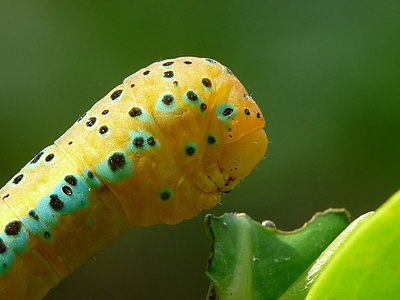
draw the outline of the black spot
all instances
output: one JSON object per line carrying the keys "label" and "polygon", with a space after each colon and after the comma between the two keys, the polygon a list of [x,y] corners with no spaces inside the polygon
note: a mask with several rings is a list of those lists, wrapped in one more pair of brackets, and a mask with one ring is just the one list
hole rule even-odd
{"label": "black spot", "polygon": [[164,71],[164,76],[162,76],[166,78],[170,78],[174,77],[174,75],[173,71],[166,71],[165,73]]}
{"label": "black spot", "polygon": [[3,199],[3,200],[9,197],[10,195],[11,194],[7,194],[1,198]]}
{"label": "black spot", "polygon": [[94,175],[92,171],[88,171],[87,174],[87,175],[89,179],[93,179],[94,177]]}
{"label": "black spot", "polygon": [[226,107],[222,113],[223,116],[228,116],[234,112],[233,108],[229,107],[227,107],[227,109]]}
{"label": "black spot", "polygon": [[212,87],[212,83],[211,83],[210,79],[206,78],[203,78],[202,81],[202,83],[205,87],[210,88]]}
{"label": "black spot", "polygon": [[193,63],[190,61],[184,61],[184,63],[189,65]]}
{"label": "black spot", "polygon": [[17,184],[23,179],[24,175],[23,174],[19,174],[21,175],[16,176],[12,182],[13,184]]}
{"label": "black spot", "polygon": [[59,211],[63,209],[64,207],[64,202],[60,199],[59,198],[56,194],[52,194],[51,196],[50,194],[50,199],[49,204],[52,209],[56,211]]}
{"label": "black spot", "polygon": [[198,100],[198,96],[192,91],[188,91],[186,94],[187,98],[191,101],[196,101]]}
{"label": "black spot", "polygon": [[244,111],[245,114],[249,116],[250,114],[250,110],[247,108],[245,108]]}
{"label": "black spot", "polygon": [[41,152],[40,152],[34,157],[30,163],[33,164],[37,162],[41,158],[44,153],[42,150]]}
{"label": "black spot", "polygon": [[2,254],[6,252],[7,248],[5,244],[1,238],[0,239],[0,254]]}
{"label": "black spot", "polygon": [[107,115],[109,112],[109,110],[107,109],[105,110],[103,110],[101,114],[103,115]]}
{"label": "black spot", "polygon": [[122,94],[123,90],[121,89],[114,91],[111,95],[111,97],[110,95],[111,100],[115,100],[116,99]]}
{"label": "black spot", "polygon": [[172,61],[168,61],[170,62],[166,62],[161,65],[165,66],[169,66],[173,64],[175,62]]}
{"label": "black spot", "polygon": [[175,81],[173,82],[174,86],[178,86],[178,81]]}
{"label": "black spot", "polygon": [[141,136],[137,137],[133,140],[133,145],[136,147],[140,148],[144,146],[144,141],[143,137],[139,137]]}
{"label": "black spot", "polygon": [[216,139],[213,135],[209,135],[207,139],[208,144],[210,144],[211,145],[216,143]]}
{"label": "black spot", "polygon": [[76,186],[77,184],[77,178],[75,176],[71,175],[67,175],[64,179],[66,182],[73,186]]}
{"label": "black spot", "polygon": [[11,236],[13,236],[18,235],[22,227],[22,225],[21,221],[15,220],[10,222],[5,226],[5,227],[4,231],[6,235]]}
{"label": "black spot", "polygon": [[203,102],[200,106],[201,111],[205,111],[207,109],[207,105],[204,103]]}
{"label": "black spot", "polygon": [[95,118],[97,117],[92,117],[88,119],[86,123],[87,128],[88,127],[91,127],[95,124],[97,119]]}
{"label": "black spot", "polygon": [[55,156],[52,152],[51,154],[47,155],[45,159],[46,162],[49,162],[53,160]]}
{"label": "black spot", "polygon": [[216,61],[212,60],[213,59],[206,58],[205,60],[209,62],[209,63],[216,64]]}
{"label": "black spot", "polygon": [[63,193],[69,196],[73,194],[73,193],[72,189],[68,186],[63,186],[62,189]]}
{"label": "black spot", "polygon": [[229,68],[225,67],[226,72],[231,75],[233,75],[233,73]]}
{"label": "black spot", "polygon": [[256,114],[257,118],[258,118],[262,117],[261,116],[260,112],[257,112],[257,116]]}
{"label": "black spot", "polygon": [[154,138],[154,137],[151,136],[147,138],[147,141],[148,145],[153,146],[157,143],[156,142]]}
{"label": "black spot", "polygon": [[231,134],[227,135],[230,137],[228,138],[232,138],[232,135]]}
{"label": "black spot", "polygon": [[74,144],[73,143],[73,141],[71,141],[67,144],[70,145]]}
{"label": "black spot", "polygon": [[34,210],[30,210],[28,214],[29,214],[30,218],[31,216],[35,221],[39,221],[39,217],[35,211]]}
{"label": "black spot", "polygon": [[134,107],[127,113],[132,117],[136,117],[142,115],[142,110],[138,107]]}
{"label": "black spot", "polygon": [[130,86],[131,88],[135,87],[135,84],[133,82]]}
{"label": "black spot", "polygon": [[77,120],[76,122],[79,122],[80,121],[86,116],[87,112],[86,112],[80,116]]}
{"label": "black spot", "polygon": [[149,70],[145,70],[147,71],[143,72],[143,75],[147,75],[151,72]]}
{"label": "black spot", "polygon": [[167,94],[168,95],[164,95],[162,99],[162,102],[166,105],[168,106],[171,105],[174,100],[174,99],[173,95]]}
{"label": "black spot", "polygon": [[100,134],[104,134],[108,132],[108,127],[105,125],[104,125],[99,128],[99,132]]}
{"label": "black spot", "polygon": [[185,151],[187,155],[192,156],[196,153],[196,149],[194,147],[190,146],[189,146],[185,148]]}
{"label": "black spot", "polygon": [[108,165],[110,169],[114,172],[115,172],[122,168],[126,165],[126,160],[124,154],[117,152],[113,154],[112,154],[110,158],[108,160]]}
{"label": "black spot", "polygon": [[168,191],[162,191],[160,194],[160,196],[161,200],[166,201],[170,199],[171,197],[171,193]]}
{"label": "black spot", "polygon": [[47,239],[49,239],[51,236],[50,232],[46,231],[45,233],[44,231],[44,237]]}

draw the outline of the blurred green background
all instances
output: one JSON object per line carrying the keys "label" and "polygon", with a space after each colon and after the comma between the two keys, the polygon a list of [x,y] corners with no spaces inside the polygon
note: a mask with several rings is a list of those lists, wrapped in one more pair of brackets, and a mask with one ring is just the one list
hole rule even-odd
{"label": "blurred green background", "polygon": [[[140,68],[160,59],[188,55],[214,58],[231,68],[260,105],[267,118],[267,132],[271,141],[267,157],[250,177],[235,191],[224,197],[222,205],[208,212],[218,214],[231,211],[246,212],[257,220],[272,219],[282,229],[293,229],[301,225],[317,211],[330,207],[347,207],[355,217],[378,206],[400,187],[400,119],[400,1],[209,1],[8,1],[0,0],[0,184],[4,183],[41,149],[51,143],[73,123],[76,118],[127,76]],[[203,215],[175,226],[161,226],[133,229],[51,291],[45,299],[204,299],[208,284],[204,274],[210,244],[204,232]]]}

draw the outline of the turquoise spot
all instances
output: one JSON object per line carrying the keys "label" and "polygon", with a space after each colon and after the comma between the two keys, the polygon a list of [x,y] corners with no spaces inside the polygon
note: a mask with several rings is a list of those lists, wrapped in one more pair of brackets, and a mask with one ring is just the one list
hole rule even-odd
{"label": "turquoise spot", "polygon": [[161,200],[163,201],[167,201],[171,200],[171,199],[173,195],[173,193],[171,189],[170,188],[166,188],[162,190],[159,195]]}
{"label": "turquoise spot", "polygon": [[1,238],[8,247],[8,249],[13,249],[11,250],[15,252],[15,254],[20,254],[24,253],[28,251],[29,235],[29,234],[26,228],[22,225],[17,235],[8,235],[4,233],[3,232],[0,236]]}
{"label": "turquoise spot", "polygon": [[[65,180],[61,180],[48,195],[39,200],[36,208],[31,210],[28,215],[22,219],[22,220],[32,234],[37,235],[41,235],[47,238],[51,236],[51,228],[57,225],[61,216],[75,212],[85,208],[89,205],[89,194],[90,190],[89,186],[81,176],[74,174],[74,176],[77,180],[75,186],[66,184]],[[51,197],[52,195],[57,197],[64,204],[60,210],[56,210],[50,205]],[[66,195],[65,191],[69,192]]]}
{"label": "turquoise spot", "polygon": [[184,150],[184,151],[187,156],[193,156],[197,154],[198,152],[198,148],[197,144],[193,143],[192,143],[185,145]]}
{"label": "turquoise spot", "polygon": [[217,115],[220,120],[224,122],[228,122],[230,120],[234,119],[234,118],[237,114],[237,110],[235,106],[230,104],[223,104],[219,106],[218,106],[216,110]]}
{"label": "turquoise spot", "polygon": [[211,134],[210,133],[207,137],[207,144],[209,145],[213,145],[217,144],[217,140],[215,136]]}
{"label": "turquoise spot", "polygon": [[115,183],[119,183],[130,177],[132,177],[134,172],[134,167],[133,160],[127,158],[124,153],[120,152],[115,152],[110,154],[106,161],[105,161],[96,166],[96,172],[101,180],[105,182],[113,184]]}
{"label": "turquoise spot", "polygon": [[159,148],[159,143],[153,136],[148,133],[144,131],[138,132],[133,131],[129,133],[130,140],[127,148],[127,152],[130,153],[137,153],[144,152],[150,149],[151,148]]}
{"label": "turquoise spot", "polygon": [[1,246],[0,263],[0,276],[6,276],[9,271],[11,267],[16,261],[16,255],[26,253],[28,250],[29,234],[26,228],[22,225],[17,234],[13,235],[8,235],[4,232],[0,233],[0,237],[2,248]]}
{"label": "turquoise spot", "polygon": [[163,94],[157,102],[156,106],[156,110],[163,112],[170,112],[176,110],[177,106],[177,103],[175,97],[170,93],[165,93],[167,94]]}
{"label": "turquoise spot", "polygon": [[[143,108],[140,108],[140,115],[135,115],[134,118],[140,120],[144,122],[152,122],[153,120],[152,116]],[[131,110],[127,113],[132,117],[133,111],[131,114]]]}
{"label": "turquoise spot", "polygon": [[[56,185],[52,191],[49,196],[44,197],[39,200],[37,207],[37,212],[41,220],[50,225],[56,225],[60,216],[62,215],[71,213],[82,209],[88,206],[89,202],[88,194],[90,190],[88,185],[82,177],[75,175],[77,182],[76,186],[72,186],[67,184],[63,181]],[[54,210],[50,205],[51,195],[55,195],[64,203],[63,207],[58,211]],[[72,192],[65,194],[65,186],[69,187]]]}
{"label": "turquoise spot", "polygon": [[88,168],[87,167],[84,171],[84,178],[89,186],[92,188],[96,189],[94,190],[99,190],[102,186],[103,188],[103,184],[97,176]]}
{"label": "turquoise spot", "polygon": [[51,232],[50,225],[51,224],[46,224],[43,220],[39,219],[35,219],[30,216],[22,218],[23,223],[26,225],[31,233],[32,234],[36,236],[40,236],[44,237],[44,234],[47,232]]}
{"label": "turquoise spot", "polygon": [[6,247],[0,255],[0,276],[6,276],[16,259],[16,255],[24,253],[28,251],[29,237],[29,232],[33,235],[48,239],[52,239],[52,228],[56,226],[62,216],[83,209],[89,205],[89,198],[90,188],[83,177],[76,174],[65,174],[62,179],[53,189],[49,194],[38,201],[37,206],[29,211],[28,215],[22,218],[23,225],[16,235],[7,235],[4,231],[0,236],[1,241]]}
{"label": "turquoise spot", "polygon": [[4,253],[0,254],[0,276],[4,276],[3,277],[7,275],[11,267],[14,263],[16,260],[16,256],[14,252],[8,248],[7,249]]}

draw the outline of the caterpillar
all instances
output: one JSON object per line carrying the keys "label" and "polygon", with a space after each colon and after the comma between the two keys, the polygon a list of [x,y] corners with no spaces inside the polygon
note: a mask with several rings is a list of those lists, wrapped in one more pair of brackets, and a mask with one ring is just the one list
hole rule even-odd
{"label": "caterpillar", "polygon": [[133,226],[148,226],[161,223],[172,224],[191,218],[204,209],[212,207],[220,201],[221,193],[229,192],[246,176],[250,173],[265,154],[268,142],[264,129],[265,121],[260,109],[239,81],[229,69],[211,58],[182,57],[157,62],[129,76],[77,120],[75,124],[50,146],[41,151],[16,175],[0,190],[0,299],[40,299],[63,278],[113,240],[122,232]]}

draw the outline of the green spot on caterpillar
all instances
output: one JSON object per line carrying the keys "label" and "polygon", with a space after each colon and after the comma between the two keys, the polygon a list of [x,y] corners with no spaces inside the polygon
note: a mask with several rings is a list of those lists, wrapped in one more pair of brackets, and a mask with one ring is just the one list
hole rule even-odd
{"label": "green spot on caterpillar", "polygon": [[223,104],[219,106],[216,111],[217,113],[218,118],[223,121],[226,122],[233,119],[237,114],[237,110],[235,106],[231,104]]}
{"label": "green spot on caterpillar", "polygon": [[198,148],[197,144],[193,143],[192,143],[185,145],[184,150],[186,155],[189,156],[195,156],[197,154]]}
{"label": "green spot on caterpillar", "polygon": [[96,172],[101,180],[107,183],[111,183],[112,184],[121,182],[127,178],[133,176],[134,170],[134,166],[133,161],[127,158],[123,152],[118,151],[109,155],[106,160],[100,163],[96,168]]}
{"label": "green spot on caterpillar", "polygon": [[163,201],[167,201],[171,200],[172,196],[172,190],[170,188],[166,188],[162,190],[159,195],[161,200]]}

